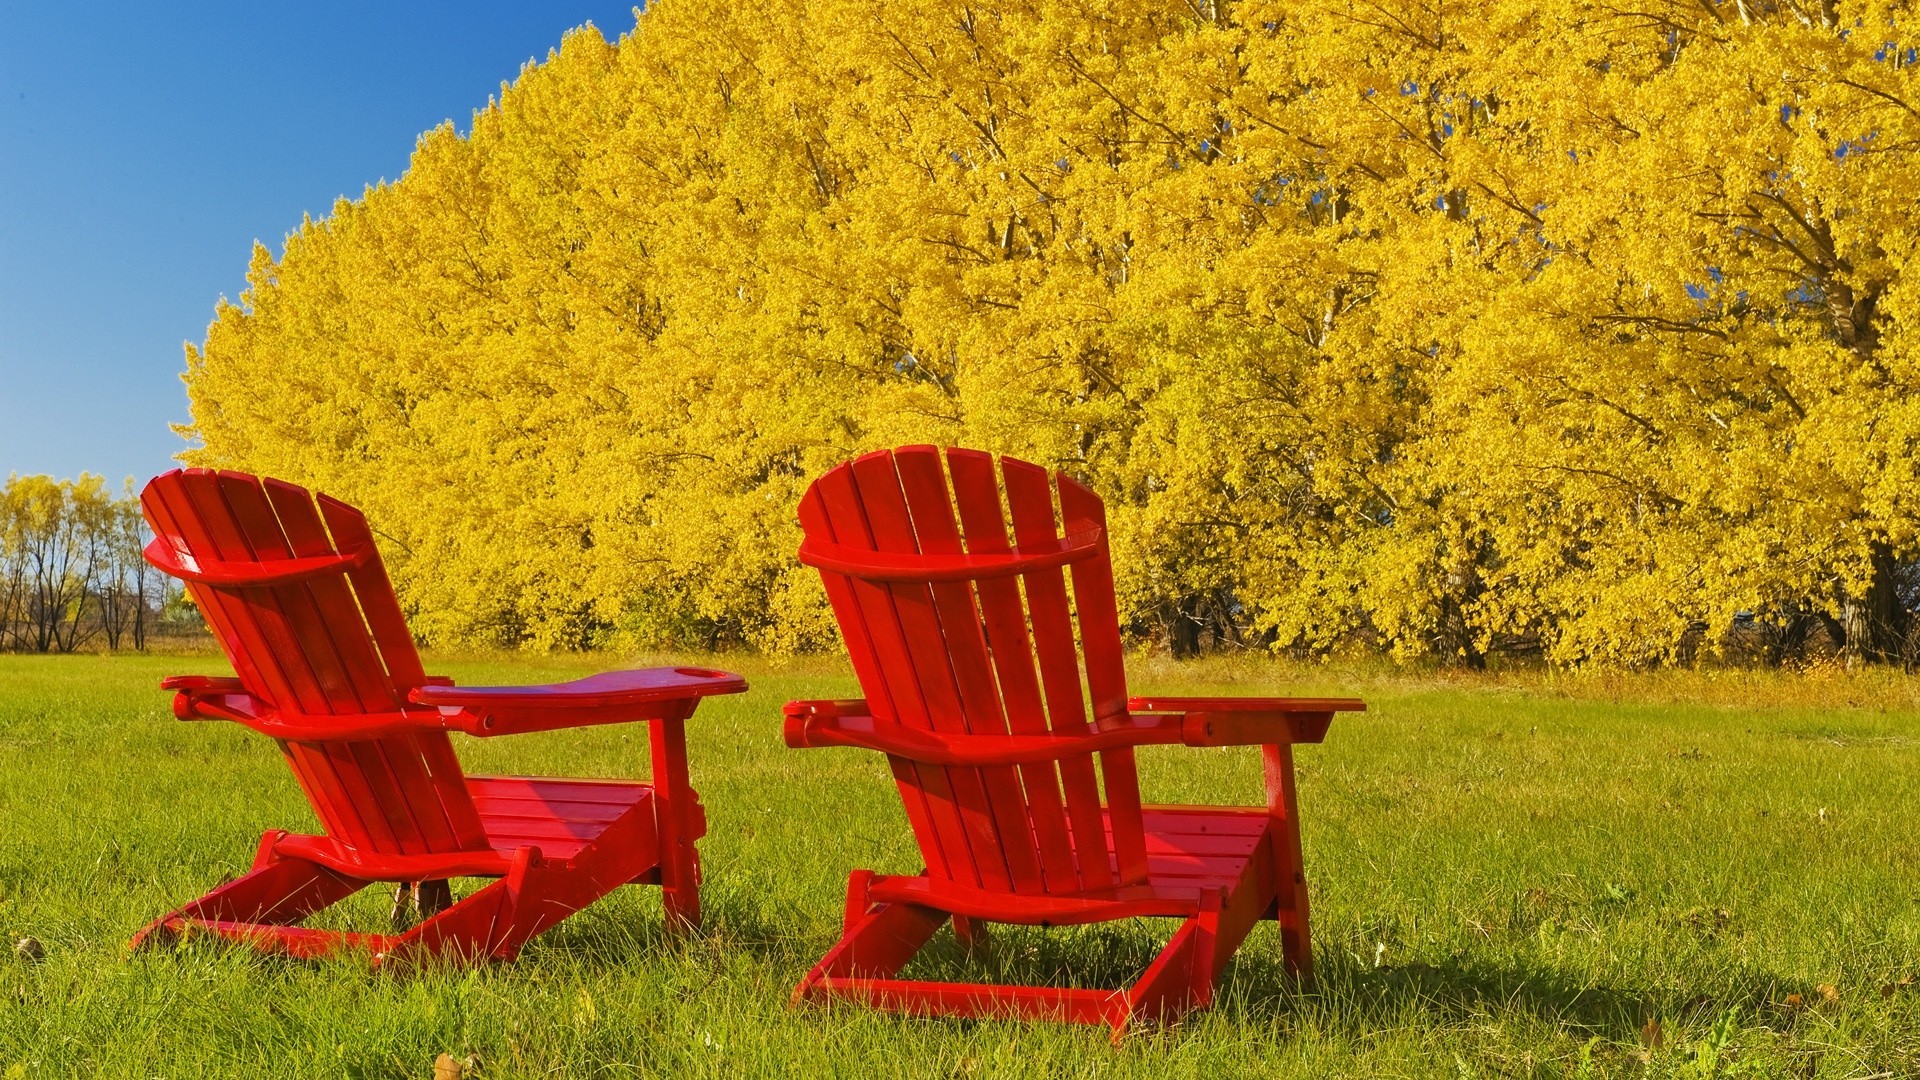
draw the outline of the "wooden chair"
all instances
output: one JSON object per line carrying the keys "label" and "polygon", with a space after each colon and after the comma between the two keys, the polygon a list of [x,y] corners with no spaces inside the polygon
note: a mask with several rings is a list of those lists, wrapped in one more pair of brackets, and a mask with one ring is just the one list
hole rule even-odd
{"label": "wooden chair", "polygon": [[[1116,1039],[1135,1019],[1169,1019],[1209,1003],[1217,975],[1258,919],[1278,920],[1287,967],[1304,978],[1311,972],[1307,890],[1302,869],[1292,756],[1293,744],[1321,741],[1334,712],[1361,710],[1359,700],[1131,697],[1127,693],[1102,501],[1084,486],[1031,464],[968,450],[910,447],[865,455],[820,477],[801,501],[802,563],[818,568],[866,699],[788,703],[784,738],[791,747],[856,746],[886,753],[926,868],[915,875],[852,874],[841,939],[799,984],[794,999],[849,998],[901,1011],[960,1016],[1014,1016],[1109,1024]],[[979,943],[989,922],[1063,927],[1139,916],[1183,919],[1165,948],[1131,987],[1115,990],[929,982],[894,978],[949,917],[963,945]],[[1146,744],[1261,745],[1265,756],[1266,806],[1251,808],[1141,805],[1132,747]]]}
{"label": "wooden chair", "polygon": [[[179,719],[233,721],[276,739],[322,826],[322,836],[270,831],[261,839],[251,872],[154,921],[133,939],[134,948],[196,930],[302,957],[353,947],[370,951],[376,963],[420,955],[511,960],[530,938],[624,883],[660,884],[670,926],[699,920],[697,840],[705,831],[704,814],[688,780],[684,724],[703,696],[744,691],[740,676],[698,668],[661,668],[612,672],[552,686],[463,688],[425,674],[364,516],[348,505],[285,482],[193,468],[156,477],[143,491],[141,504],[156,537],[147,550],[148,561],[182,580],[230,659],[238,678],[187,676],[166,679]],[[632,721],[650,723],[651,782],[464,775],[447,733],[454,730],[481,737]],[[348,933],[301,927],[302,920],[375,882],[411,884],[423,920],[401,933]],[[499,879],[454,903],[445,879],[469,876]]]}

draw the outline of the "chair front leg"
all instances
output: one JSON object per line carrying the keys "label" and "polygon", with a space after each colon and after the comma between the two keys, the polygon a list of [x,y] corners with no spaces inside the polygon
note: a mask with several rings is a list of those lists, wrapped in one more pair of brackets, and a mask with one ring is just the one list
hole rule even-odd
{"label": "chair front leg", "polygon": [[689,779],[684,721],[693,713],[698,701],[691,698],[673,712],[649,723],[652,778],[659,833],[660,877],[666,926],[669,932],[698,927],[701,917],[699,894],[699,867],[696,847],[698,799]]}
{"label": "chair front leg", "polygon": [[1271,744],[1263,747],[1267,811],[1271,821],[1269,839],[1272,849],[1276,896],[1273,916],[1280,922],[1284,961],[1287,969],[1303,983],[1312,981],[1312,965],[1308,890],[1305,876],[1297,803],[1297,793],[1291,744]]}

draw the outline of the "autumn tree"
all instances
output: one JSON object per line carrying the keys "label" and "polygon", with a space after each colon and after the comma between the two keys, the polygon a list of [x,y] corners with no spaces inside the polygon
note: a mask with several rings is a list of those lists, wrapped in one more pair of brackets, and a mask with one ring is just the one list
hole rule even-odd
{"label": "autumn tree", "polygon": [[1536,647],[1559,661],[1662,662],[1698,623],[1724,628],[1738,611],[1824,620],[1863,658],[1888,654],[1909,618],[1891,582],[1915,558],[1912,256],[1916,229],[1914,45],[1908,5],[1495,3],[1464,12],[1414,0],[1344,4],[1071,2],[700,7],[664,0],[616,46],[588,28],[502,91],[462,135],[447,125],[422,137],[406,176],[301,225],[279,256],[257,249],[246,292],[187,354],[195,462],[279,474],[363,504],[379,527],[415,625],[428,639],[575,646],[626,640],[812,648],[832,634],[815,581],[794,562],[793,506],[809,478],[853,452],[911,441],[971,444],[1065,467],[1108,496],[1124,617],[1177,652],[1237,641],[1313,654],[1357,642],[1476,664],[1501,648]]}

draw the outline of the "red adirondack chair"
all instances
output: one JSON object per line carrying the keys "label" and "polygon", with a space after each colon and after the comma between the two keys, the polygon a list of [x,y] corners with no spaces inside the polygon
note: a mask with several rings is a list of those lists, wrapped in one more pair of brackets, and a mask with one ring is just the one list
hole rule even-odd
{"label": "red adirondack chair", "polygon": [[[530,938],[624,883],[661,884],[669,925],[699,920],[696,841],[705,831],[704,813],[688,780],[684,724],[702,697],[745,690],[740,676],[693,667],[618,671],[549,686],[460,688],[425,673],[364,516],[348,505],[289,483],[237,473],[191,469],[158,476],[142,491],[143,510],[157,538],[146,548],[149,562],[183,580],[239,676],[167,678],[179,719],[233,721],[275,738],[319,819],[323,836],[270,831],[261,839],[251,872],[152,922],[134,938],[134,947],[198,930],[279,952],[311,957],[349,946],[369,950],[377,963],[421,955],[512,959]],[[630,721],[650,722],[652,782],[464,775],[447,731],[483,737]],[[403,933],[348,933],[301,927],[302,920],[375,882],[412,883],[424,919]],[[500,879],[454,903],[445,879],[468,876]]]}
{"label": "red adirondack chair", "polygon": [[[1291,746],[1321,740],[1335,712],[1362,710],[1359,700],[1128,697],[1102,501],[1080,483],[1057,474],[1059,528],[1048,473],[1036,465],[962,449],[908,448],[865,455],[820,477],[801,501],[802,562],[819,569],[866,699],[791,702],[785,708],[785,739],[791,747],[857,746],[886,753],[927,869],[916,875],[852,874],[842,937],[797,988],[794,1000],[840,996],[903,1011],[949,1015],[1046,1017],[1112,1025],[1116,1039],[1135,1019],[1169,1018],[1209,1003],[1217,975],[1258,919],[1278,919],[1287,967],[1304,977],[1310,973],[1308,906],[1297,817]],[[963,945],[976,945],[990,921],[1050,927],[1103,922],[1141,915],[1183,919],[1171,941],[1129,989],[1105,990],[914,981],[893,978],[949,917]],[[1261,745],[1265,753],[1266,806],[1251,809],[1141,805],[1132,746],[1175,743],[1196,746]]]}

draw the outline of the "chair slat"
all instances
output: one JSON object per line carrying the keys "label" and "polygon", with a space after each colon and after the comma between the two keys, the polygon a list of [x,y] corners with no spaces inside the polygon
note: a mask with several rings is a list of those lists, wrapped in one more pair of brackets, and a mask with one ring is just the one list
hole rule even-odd
{"label": "chair slat", "polygon": [[[364,699],[314,597],[317,581],[243,589],[243,593],[262,600],[248,606],[258,621],[298,644],[279,660],[302,710],[312,715],[335,715],[378,710],[393,706],[376,694]],[[326,754],[343,786],[356,799],[358,816],[376,838],[387,839],[400,854],[424,854],[431,850],[412,812],[401,781],[377,743],[329,745]],[[230,516],[224,521],[208,521],[215,529],[229,525],[258,559],[289,559],[297,557],[257,477],[221,472],[214,481]]]}
{"label": "chair slat", "polygon": [[[1048,707],[1050,729],[1057,734],[1080,734],[1089,730],[1072,618],[1062,574],[1054,570],[1023,575],[1035,647]],[[1101,816],[1101,800],[1091,754],[1058,762],[1082,888],[1103,888],[1114,884],[1105,829]],[[1002,468],[1016,544],[1040,544],[1057,538],[1055,514],[1048,474],[1036,465],[1002,458]]]}
{"label": "chair slat", "polygon": [[[1094,559],[1072,565],[1070,572],[1091,709],[1095,722],[1126,716],[1128,696],[1110,554],[1104,544]],[[1146,880],[1149,872],[1137,770],[1132,749],[1102,752],[1100,761],[1112,830],[1111,839],[1122,885]],[[1090,490],[1063,474],[1056,477],[1063,527],[1069,534],[1094,529],[1105,535],[1106,524],[1104,503]]]}
{"label": "chair slat", "polygon": [[[456,807],[470,806],[463,779],[457,779],[458,789],[437,782],[423,761],[422,745],[452,746],[446,735],[423,735],[381,739],[360,752],[361,757],[376,761],[392,777],[405,819],[389,820],[396,835],[410,828],[426,852],[458,850],[464,845],[449,811],[449,800]],[[384,711],[400,707],[404,702],[385,670],[347,576],[343,574],[286,587],[297,597],[303,587],[313,610],[315,624],[324,632],[363,711]],[[296,558],[348,547],[329,537],[308,491],[282,481],[266,480],[263,486]],[[472,842],[484,842],[477,815],[473,818]]]}
{"label": "chair slat", "polygon": [[[387,672],[394,682],[396,695],[404,700],[407,691],[425,683],[424,668],[383,563],[375,562],[355,567],[348,575]],[[341,548],[373,548],[373,536],[364,516],[358,509],[322,494],[315,497],[326,528]]]}
{"label": "chair slat", "polygon": [[[880,585],[877,590],[891,600],[899,646],[907,665],[894,669],[903,680],[912,680],[921,709],[907,724],[942,733],[963,734],[967,728],[954,678],[953,659],[943,635],[929,584],[900,582]],[[941,768],[960,830],[955,839],[965,847],[966,859],[983,888],[1007,890],[1011,883],[980,770],[971,768]],[[857,458],[852,470],[875,550],[912,553],[918,548],[912,522],[891,453]],[[936,770],[922,765],[923,777]]]}
{"label": "chair slat", "polygon": [[[876,715],[926,729],[925,703],[913,676],[913,664],[902,640],[892,592],[886,587],[827,572],[822,576],[836,609],[849,652]],[[911,821],[915,824],[929,872],[950,879],[977,883],[979,879],[945,770],[896,761],[891,764]],[[836,542],[850,546],[874,546],[850,467],[830,472],[813,487],[823,524]]]}
{"label": "chair slat", "polygon": [[[934,646],[945,652],[958,696],[963,730],[974,735],[1006,735],[1008,728],[972,588],[965,582],[940,582],[931,586],[938,631],[943,642]],[[1012,891],[1038,893],[1045,890],[1018,771],[1009,767],[976,769],[997,833],[994,851],[976,853],[977,862],[997,861],[1005,867]],[[936,449],[930,446],[895,450],[894,459],[921,553],[958,556],[963,548],[941,459]]]}
{"label": "chair slat", "polygon": [[[1019,583],[1013,579],[997,578],[978,582],[976,587],[986,639],[1002,696],[1003,709],[1011,734],[1046,735],[1048,728]],[[1027,815],[1041,863],[1042,891],[1067,892],[1077,888],[1077,874],[1057,770],[1052,763],[1042,763],[1019,768],[1025,790]],[[986,453],[955,448],[946,452],[955,498],[969,552],[988,554],[1011,550],[992,457]]]}
{"label": "chair slat", "polygon": [[[405,700],[408,692],[426,683],[424,668],[383,562],[376,560],[354,567],[347,575],[397,700]],[[482,819],[466,794],[466,779],[449,738],[416,736],[409,740],[440,795],[440,800],[460,850],[475,850],[487,842]],[[326,529],[340,548],[373,549],[374,540],[364,515],[352,506],[322,494],[315,499]]]}

